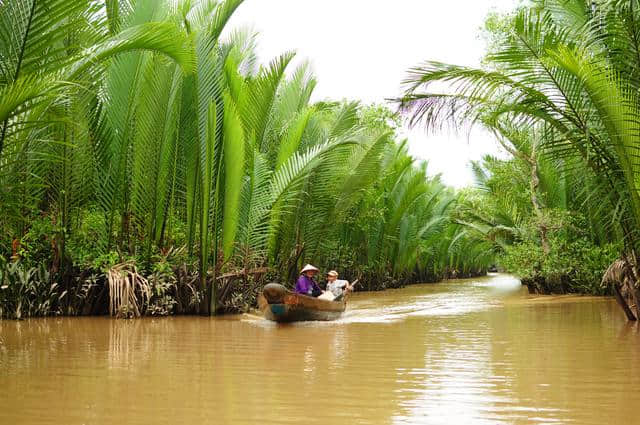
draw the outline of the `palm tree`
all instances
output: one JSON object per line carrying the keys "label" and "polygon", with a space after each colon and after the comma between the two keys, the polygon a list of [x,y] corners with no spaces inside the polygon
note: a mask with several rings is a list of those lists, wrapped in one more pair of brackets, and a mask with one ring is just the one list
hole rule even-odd
{"label": "palm tree", "polygon": [[[201,313],[216,313],[221,300],[217,280],[221,274],[242,275],[246,283],[251,270],[269,268],[285,280],[293,276],[303,261],[315,259],[343,267],[350,273],[403,282],[445,277],[452,267],[481,272],[487,268],[478,255],[468,256],[456,247],[478,241],[450,219],[458,196],[427,173],[427,167],[411,159],[405,142],[396,143],[397,116],[380,107],[366,107],[356,102],[311,102],[316,80],[305,63],[292,70],[293,52],[287,52],[259,67],[255,50],[255,35],[244,30],[226,31],[227,24],[243,0],[156,1],[20,0],[0,3],[0,200],[4,206],[0,223],[0,250],[10,254],[30,230],[32,218],[48,221],[53,229],[52,280],[64,275],[70,283],[77,268],[102,268],[125,262],[114,269],[143,273],[151,269],[156,257],[185,245],[184,271],[197,278]],[[92,251],[79,263],[74,248]],[[85,232],[90,216],[91,234]]]}
{"label": "palm tree", "polygon": [[86,165],[90,156],[88,140],[90,123],[87,117],[91,115],[91,100],[95,99],[96,83],[104,76],[105,66],[113,57],[121,58],[133,51],[150,51],[168,58],[188,70],[192,67],[192,55],[185,36],[174,24],[159,21],[138,23],[120,31],[111,33],[106,29],[109,18],[104,15],[102,7],[94,2],[57,0],[44,3],[33,0],[3,2],[0,6],[0,32],[4,41],[0,47],[0,90],[2,94],[0,102],[0,175],[3,189],[0,195],[0,201],[7,210],[7,218],[12,238],[19,238],[24,231],[32,210],[43,196],[51,200],[51,210],[58,218],[59,229],[58,246],[60,251],[58,258],[63,257],[65,236],[70,230],[71,210],[87,197],[87,191],[83,189],[92,176]]}
{"label": "palm tree", "polygon": [[[520,10],[513,19],[508,32],[498,37],[499,41],[487,58],[490,68],[478,69],[432,62],[410,71],[401,107],[414,123],[421,122],[432,128],[445,122],[464,123],[480,123],[504,136],[505,123],[536,136],[537,153],[580,167],[603,188],[615,195],[611,203],[620,209],[619,226],[623,229],[627,255],[634,256],[640,242],[636,230],[640,222],[640,198],[638,194],[638,119],[638,49],[637,38],[639,17],[636,2],[605,1],[595,2],[581,0],[563,1],[550,0],[537,2],[534,6]],[[436,82],[446,82],[453,90],[448,93],[429,92],[429,86]]]}

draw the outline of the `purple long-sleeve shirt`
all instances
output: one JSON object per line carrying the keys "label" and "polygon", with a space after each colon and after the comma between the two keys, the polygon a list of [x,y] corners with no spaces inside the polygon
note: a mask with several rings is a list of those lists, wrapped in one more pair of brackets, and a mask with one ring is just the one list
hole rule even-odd
{"label": "purple long-sleeve shirt", "polygon": [[295,292],[301,294],[307,295],[311,295],[314,289],[321,291],[316,282],[312,279],[304,275],[300,275],[296,283],[295,288]]}

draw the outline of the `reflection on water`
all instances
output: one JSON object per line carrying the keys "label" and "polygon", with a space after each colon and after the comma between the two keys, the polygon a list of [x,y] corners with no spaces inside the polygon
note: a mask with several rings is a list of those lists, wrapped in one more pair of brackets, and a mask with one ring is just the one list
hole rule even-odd
{"label": "reflection on water", "polygon": [[151,320],[117,321],[106,318],[52,319],[0,323],[0,423],[57,424],[112,423],[116,424],[181,423],[218,424],[292,423],[329,424],[392,424],[633,423],[640,398],[640,335],[637,325],[627,323],[612,299],[580,297],[530,298],[516,280],[502,274],[481,279],[415,286],[400,290],[354,296],[344,317],[339,322],[277,325],[251,315],[217,319],[186,317]]}

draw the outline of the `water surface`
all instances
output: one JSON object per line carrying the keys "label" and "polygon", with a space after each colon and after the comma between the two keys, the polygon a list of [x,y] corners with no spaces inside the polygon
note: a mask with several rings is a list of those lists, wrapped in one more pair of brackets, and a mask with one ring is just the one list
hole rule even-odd
{"label": "water surface", "polygon": [[530,297],[514,278],[497,275],[486,278],[416,286],[386,292],[354,295],[343,319],[337,322],[276,325],[252,315],[216,319],[188,317],[126,321],[103,318],[60,318],[0,322],[0,424],[406,424],[431,424],[634,423],[640,400],[640,333],[637,326],[628,324],[612,299],[585,297]]}

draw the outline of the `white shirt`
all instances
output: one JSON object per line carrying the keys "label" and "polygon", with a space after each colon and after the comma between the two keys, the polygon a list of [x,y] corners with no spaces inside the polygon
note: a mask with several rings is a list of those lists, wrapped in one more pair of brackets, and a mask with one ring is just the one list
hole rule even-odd
{"label": "white shirt", "polygon": [[332,292],[335,297],[341,296],[345,288],[348,284],[348,281],[344,280],[340,280],[336,279],[335,281],[327,283],[327,290]]}

